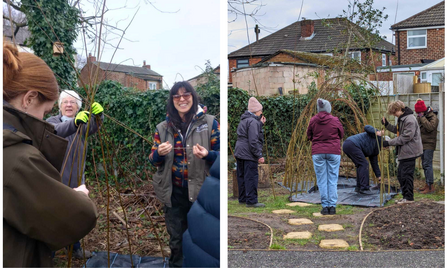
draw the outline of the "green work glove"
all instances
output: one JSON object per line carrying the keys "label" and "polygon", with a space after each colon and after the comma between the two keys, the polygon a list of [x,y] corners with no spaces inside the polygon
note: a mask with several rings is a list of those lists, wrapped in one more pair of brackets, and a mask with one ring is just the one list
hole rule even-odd
{"label": "green work glove", "polygon": [[104,110],[102,106],[99,103],[95,102],[92,105],[92,113],[95,115],[101,114]]}
{"label": "green work glove", "polygon": [[89,114],[90,113],[86,111],[83,111],[79,112],[76,116],[74,122],[75,120],[75,125],[78,126],[80,125],[78,124],[84,123],[84,124],[88,122]]}

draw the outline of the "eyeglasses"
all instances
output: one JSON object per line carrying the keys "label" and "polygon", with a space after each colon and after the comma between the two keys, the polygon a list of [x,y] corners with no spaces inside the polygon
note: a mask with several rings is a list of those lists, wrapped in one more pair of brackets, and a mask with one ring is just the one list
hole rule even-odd
{"label": "eyeglasses", "polygon": [[185,92],[184,94],[178,95],[174,95],[172,96],[174,100],[178,101],[179,100],[183,97],[184,100],[189,100],[191,98],[192,94],[191,92]]}
{"label": "eyeglasses", "polygon": [[77,102],[72,100],[70,101],[66,100],[62,102],[62,104],[67,105],[69,102],[72,106],[73,105],[77,104]]}

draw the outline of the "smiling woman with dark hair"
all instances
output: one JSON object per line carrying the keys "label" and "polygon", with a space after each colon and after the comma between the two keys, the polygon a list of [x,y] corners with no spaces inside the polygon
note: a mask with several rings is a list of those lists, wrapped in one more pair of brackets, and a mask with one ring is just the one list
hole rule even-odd
{"label": "smiling woman with dark hair", "polygon": [[157,167],[157,171],[153,178],[154,189],[158,199],[164,204],[165,219],[168,232],[170,236],[170,244],[171,254],[169,262],[170,267],[181,267],[183,263],[182,236],[188,227],[187,220],[187,214],[195,200],[210,168],[218,156],[220,148],[219,125],[212,115],[206,115],[206,107],[199,104],[198,95],[192,86],[187,82],[177,82],[171,89],[167,107],[167,113],[166,120],[158,124],[154,137],[154,144],[149,159],[152,164]]}

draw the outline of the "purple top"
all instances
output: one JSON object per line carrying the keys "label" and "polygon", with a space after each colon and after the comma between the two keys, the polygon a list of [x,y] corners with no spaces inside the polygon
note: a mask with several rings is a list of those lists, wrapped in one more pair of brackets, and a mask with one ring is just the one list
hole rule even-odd
{"label": "purple top", "polygon": [[337,117],[333,116],[326,112],[319,112],[318,114],[311,118],[307,131],[308,140],[312,141],[312,155],[319,154],[332,154],[341,155],[341,148],[340,141],[344,135],[344,131],[342,125]]}

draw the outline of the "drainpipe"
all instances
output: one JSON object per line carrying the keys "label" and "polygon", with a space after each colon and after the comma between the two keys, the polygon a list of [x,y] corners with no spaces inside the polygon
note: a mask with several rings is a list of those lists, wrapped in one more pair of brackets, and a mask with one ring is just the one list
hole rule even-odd
{"label": "drainpipe", "polygon": [[398,53],[398,65],[401,65],[401,61],[400,58],[401,60],[400,45],[400,41],[399,32],[397,29],[396,33],[397,31],[397,37]]}

